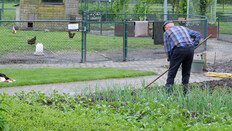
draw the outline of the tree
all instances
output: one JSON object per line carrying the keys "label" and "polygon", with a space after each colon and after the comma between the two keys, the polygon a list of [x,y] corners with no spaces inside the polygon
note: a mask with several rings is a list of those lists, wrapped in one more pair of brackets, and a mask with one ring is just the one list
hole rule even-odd
{"label": "tree", "polygon": [[201,15],[205,16],[207,8],[209,5],[209,0],[200,0],[200,15]]}
{"label": "tree", "polygon": [[129,0],[114,0],[112,7],[114,13],[127,13],[128,11],[128,6]]}
{"label": "tree", "polygon": [[178,11],[182,13],[180,14],[186,14],[187,12],[187,0],[180,0],[179,5]]}
{"label": "tree", "polygon": [[142,20],[144,15],[143,14],[147,13],[146,14],[150,13],[150,5],[154,3],[154,1],[152,0],[136,0],[135,3],[134,7],[133,8],[133,13],[137,14],[138,13],[142,15],[137,15],[136,16],[136,17]]}
{"label": "tree", "polygon": [[180,0],[169,0],[168,3],[172,5],[172,11],[174,14],[175,11],[176,6],[178,9]]}

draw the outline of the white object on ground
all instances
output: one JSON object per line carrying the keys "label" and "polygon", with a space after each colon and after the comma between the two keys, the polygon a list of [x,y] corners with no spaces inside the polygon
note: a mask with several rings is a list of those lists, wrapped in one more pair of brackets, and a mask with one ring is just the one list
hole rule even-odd
{"label": "white object on ground", "polygon": [[36,52],[35,50],[34,55],[44,55],[43,50],[43,44],[42,43],[38,43],[36,46]]}

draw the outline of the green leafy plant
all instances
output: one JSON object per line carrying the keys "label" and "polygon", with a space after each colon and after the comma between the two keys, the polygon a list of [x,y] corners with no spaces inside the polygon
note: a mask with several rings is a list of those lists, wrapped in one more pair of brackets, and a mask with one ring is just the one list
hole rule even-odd
{"label": "green leafy plant", "polygon": [[[112,12],[115,13],[128,13],[129,0],[115,0],[113,3],[112,8]],[[115,20],[117,21],[121,20],[119,21],[123,21],[125,19],[124,16],[125,15],[116,14],[114,17]]]}
{"label": "green leafy plant", "polygon": [[[47,94],[42,92],[32,91],[28,93],[24,92],[17,93],[13,96],[7,95],[4,99],[5,103],[9,103],[9,106],[3,107],[10,113],[5,113],[6,119],[9,123],[10,130],[91,130],[206,130],[211,129],[215,130],[228,129],[232,129],[232,111],[231,90],[229,91],[226,87],[214,89],[214,92],[209,89],[213,87],[205,87],[202,85],[194,84],[185,97],[183,94],[181,85],[176,85],[172,94],[167,94],[165,89],[159,86],[155,86],[147,89],[135,87],[128,85],[123,86],[123,88],[115,85],[111,88],[98,90],[96,88],[94,93],[87,87],[82,95],[71,96],[68,94],[60,94],[56,91]],[[147,84],[143,83],[143,87]]]}
{"label": "green leafy plant", "polygon": [[[3,117],[3,113],[1,112],[7,112],[4,108],[0,107],[0,131],[4,131],[6,129],[7,125],[5,119]],[[0,93],[0,104],[1,106],[4,102],[2,98],[2,96]]]}
{"label": "green leafy plant", "polygon": [[115,0],[113,3],[113,12],[116,13],[127,13],[128,12],[128,8],[129,0]]}
{"label": "green leafy plant", "polygon": [[[153,0],[136,0],[135,3],[135,5],[133,7],[133,13],[135,13],[134,17],[135,15],[135,19],[136,18],[140,20],[144,20],[145,16],[145,14],[147,14],[151,13],[151,9],[150,8],[152,1]],[[136,15],[137,14],[139,15]]]}
{"label": "green leafy plant", "polygon": [[179,4],[180,0],[170,0],[168,1],[171,5],[172,7],[172,11],[174,14],[175,10],[178,10],[179,6]]}
{"label": "green leafy plant", "polygon": [[200,15],[201,15],[205,16],[206,14],[207,8],[209,5],[209,0],[200,0]]}
{"label": "green leafy plant", "polygon": [[178,11],[182,14],[186,14],[187,12],[187,0],[180,0],[179,5]]}

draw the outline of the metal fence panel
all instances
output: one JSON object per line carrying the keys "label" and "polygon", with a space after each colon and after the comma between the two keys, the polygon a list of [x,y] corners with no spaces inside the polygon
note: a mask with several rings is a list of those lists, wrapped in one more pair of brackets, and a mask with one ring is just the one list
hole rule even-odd
{"label": "metal fence panel", "polygon": [[[117,23],[113,22],[89,22],[87,25],[89,26],[87,31],[86,50],[86,60],[89,61],[122,61],[123,59],[123,26],[122,22]],[[116,32],[115,28],[117,28],[121,30],[121,32],[117,32]],[[117,33],[119,33],[119,35],[117,35]]]}
{"label": "metal fence panel", "polygon": [[218,39],[221,40],[225,41],[232,42],[232,13],[222,13],[224,14],[219,14],[218,17]]}
{"label": "metal fence panel", "polygon": [[[1,34],[0,55],[0,62],[3,63],[67,63],[74,62],[97,61],[115,61],[136,60],[153,59],[166,57],[161,39],[161,43],[154,43],[157,38],[154,34],[157,29],[153,26],[158,22],[163,22],[163,14],[112,14],[83,12],[83,20],[79,21],[4,21],[0,21]],[[188,17],[181,15],[168,14],[167,18],[175,21],[177,25],[182,25],[194,30],[200,31],[202,33],[202,37],[205,38],[207,34],[207,19],[196,16]],[[147,20],[147,27],[139,30],[145,30],[145,35],[139,36],[136,31],[136,22],[142,20],[140,19]],[[70,39],[68,31],[69,30],[68,25],[78,23],[80,30],[71,30],[71,33],[76,33],[74,37]],[[39,42],[43,44],[43,54],[39,56],[36,52],[36,46]],[[36,42],[33,44],[28,44],[28,40],[33,39],[36,35]],[[163,31],[159,27],[158,32],[162,38]],[[13,26],[16,30],[16,33],[13,33]]]}

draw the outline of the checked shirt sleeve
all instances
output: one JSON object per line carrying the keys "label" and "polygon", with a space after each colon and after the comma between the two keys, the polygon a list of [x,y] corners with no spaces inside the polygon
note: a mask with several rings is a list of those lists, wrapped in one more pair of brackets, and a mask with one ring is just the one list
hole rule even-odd
{"label": "checked shirt sleeve", "polygon": [[199,44],[201,37],[201,33],[197,31],[192,30],[187,28],[189,33],[191,37],[195,38],[194,42],[193,43],[194,46],[197,46]]}
{"label": "checked shirt sleeve", "polygon": [[165,31],[163,35],[164,44],[164,48],[167,53],[169,53],[171,49],[170,48],[169,42],[168,39],[168,35]]}

